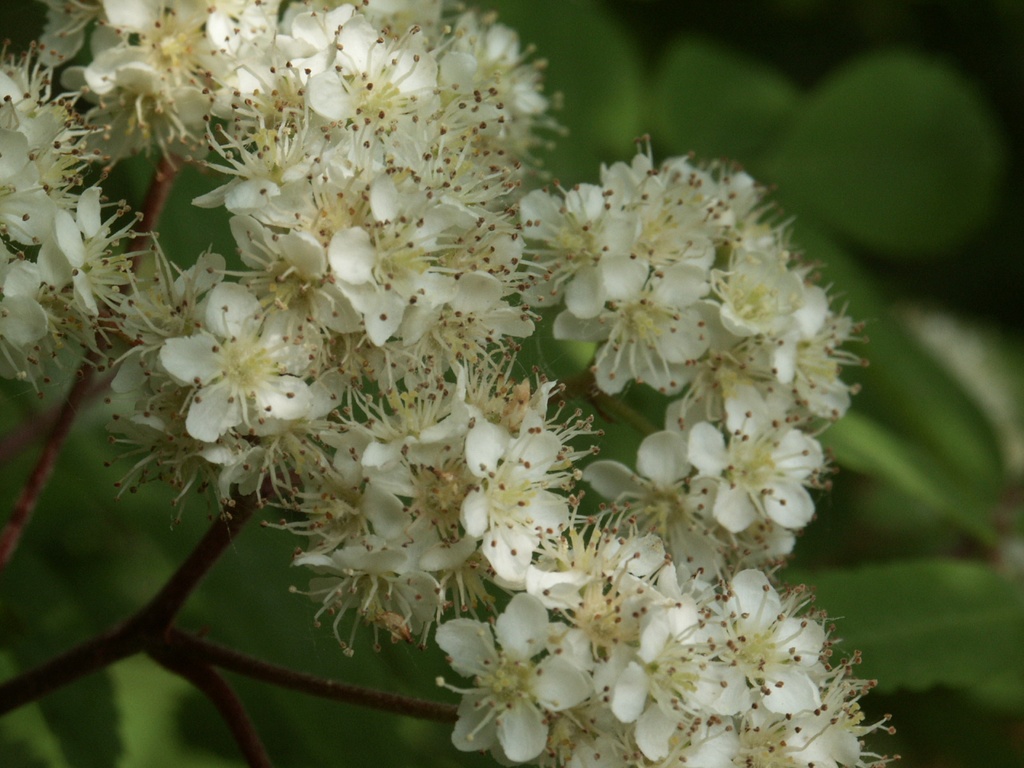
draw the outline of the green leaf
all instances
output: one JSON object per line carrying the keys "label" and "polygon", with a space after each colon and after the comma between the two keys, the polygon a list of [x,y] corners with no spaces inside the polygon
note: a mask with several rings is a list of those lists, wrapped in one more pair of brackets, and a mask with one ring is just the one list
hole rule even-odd
{"label": "green leaf", "polygon": [[54,733],[69,764],[78,768],[106,768],[115,764],[122,748],[118,724],[120,720],[115,706],[113,685],[108,670],[87,676],[64,688],[41,699],[39,705],[45,719]]}
{"label": "green leaf", "polygon": [[950,522],[986,544],[995,545],[999,536],[987,517],[990,508],[986,501],[973,498],[926,452],[905,440],[875,421],[857,412],[850,412],[822,435],[821,442],[833,451],[839,463],[843,466],[889,482],[946,516]]}
{"label": "green leaf", "polygon": [[[90,617],[85,615],[74,591],[59,571],[50,567],[32,549],[21,548],[10,566],[8,586],[11,601],[8,606],[14,615],[10,651],[20,669],[28,669],[55,657],[92,630]],[[115,764],[123,750],[119,730],[119,714],[115,706],[113,685],[108,670],[100,670],[44,697],[37,702],[45,721],[56,738],[68,763],[78,768],[104,768]],[[39,606],[47,606],[52,600],[58,603],[43,614]],[[46,599],[40,600],[39,589],[45,589]]]}
{"label": "green leaf", "polygon": [[682,37],[671,45],[655,77],[651,110],[657,138],[661,139],[670,153],[684,154],[692,151],[704,158],[722,157],[748,163],[770,145],[792,116],[799,99],[798,91],[787,79],[767,65],[708,41]]}
{"label": "green leaf", "polygon": [[815,94],[798,116],[769,165],[771,177],[805,210],[812,212],[838,231],[864,245],[886,253],[923,256],[951,250],[982,225],[992,211],[1003,169],[1005,146],[995,119],[971,83],[943,63],[908,53],[890,52],[864,56],[833,75]]}
{"label": "green leaf", "polygon": [[922,690],[938,686],[969,688],[1003,676],[1024,676],[1024,604],[1017,589],[983,564],[945,560],[926,560],[808,574],[785,573],[791,582],[803,579],[816,587],[817,605],[835,619],[836,633],[844,656],[856,650],[863,652],[863,664],[856,669],[859,676],[878,679],[878,688],[885,693],[903,689]]}
{"label": "green leaf", "polygon": [[871,363],[864,370],[847,372],[864,387],[854,402],[857,410],[871,415],[891,430],[922,446],[939,460],[946,471],[974,495],[995,502],[1004,485],[1004,469],[999,444],[993,429],[969,394],[902,326],[902,321],[887,307],[878,287],[843,250],[802,221],[797,221],[795,239],[811,262],[824,262],[821,271],[825,284],[833,285],[837,303],[847,304],[850,316],[865,322],[865,333],[869,341],[853,350]]}
{"label": "green leaf", "polygon": [[545,169],[569,185],[596,178],[601,163],[631,156],[634,149],[632,141],[643,130],[640,123],[641,81],[639,57],[624,29],[605,9],[591,0],[557,3],[540,0],[486,0],[481,4],[497,10],[501,22],[516,30],[524,47],[533,46],[537,49],[533,58],[546,61],[545,92],[550,97],[560,93],[562,107],[552,112],[553,116],[568,129],[569,135],[558,139],[555,151],[544,156]]}
{"label": "green leaf", "polygon": [[6,734],[0,731],[0,752],[3,756],[5,768],[47,768],[47,763],[33,754],[29,746],[22,742],[8,738]]}

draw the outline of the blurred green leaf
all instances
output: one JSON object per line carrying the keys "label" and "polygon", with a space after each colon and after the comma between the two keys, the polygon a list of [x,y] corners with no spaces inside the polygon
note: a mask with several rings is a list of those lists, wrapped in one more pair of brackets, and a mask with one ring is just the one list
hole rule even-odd
{"label": "blurred green leaf", "polygon": [[857,670],[860,676],[878,679],[878,690],[890,692],[902,689],[921,690],[940,685],[969,688],[1000,677],[1024,676],[1024,658],[1019,651],[1024,644],[1024,604],[1018,590],[984,564],[948,560],[924,560],[808,574],[786,573],[786,579],[814,584],[818,606],[836,621],[836,637],[845,656],[857,649],[863,653],[863,663]]}
{"label": "blurred green leaf", "polygon": [[[64,651],[93,626],[90,617],[83,615],[83,608],[61,574],[47,565],[33,551],[21,550],[6,576],[10,577],[8,588],[11,610],[21,613],[20,625],[25,630],[12,633],[10,650],[20,669],[27,669],[49,660]],[[78,768],[106,768],[114,764],[122,751],[118,712],[115,706],[113,685],[108,671],[103,670],[80,679],[40,699],[37,704],[69,764]],[[46,613],[44,622],[38,621],[38,596],[32,593],[44,583],[49,598],[59,597],[59,608]]]}
{"label": "blurred green leaf", "polygon": [[864,386],[854,402],[856,410],[869,414],[892,431],[924,447],[938,459],[951,478],[963,484],[973,495],[995,502],[1004,485],[1004,468],[997,436],[976,403],[958,382],[904,329],[901,321],[886,304],[879,288],[843,250],[803,221],[797,220],[795,240],[805,252],[809,261],[822,263],[820,270],[825,283],[832,286],[838,304],[847,304],[849,315],[864,322],[868,343],[852,350],[867,359],[871,365],[859,371],[847,371],[848,376]]}
{"label": "blurred green leaf", "polygon": [[771,144],[794,113],[800,96],[795,86],[765,63],[751,59],[713,42],[690,38],[680,38],[671,45],[659,67],[651,93],[652,99],[651,110],[657,138],[665,142],[669,154],[684,154],[692,151],[705,158],[728,158],[747,164]]}
{"label": "blurred green leaf", "polygon": [[825,82],[796,117],[769,165],[770,175],[806,211],[812,212],[844,235],[883,253],[924,256],[951,250],[984,223],[992,211],[1003,168],[1005,148],[998,124],[971,83],[956,71],[939,62],[908,53],[892,52],[861,56]]}
{"label": "blurred green leaf", "polygon": [[625,31],[604,8],[591,0],[550,4],[544,0],[485,0],[482,5],[496,9],[502,22],[518,32],[523,45],[536,47],[535,59],[546,60],[545,92],[549,97],[561,93],[562,108],[551,112],[569,131],[568,136],[558,138],[556,151],[544,155],[545,169],[568,185],[596,179],[600,163],[631,156],[634,148],[631,142],[643,129],[640,123],[641,77],[638,55]]}
{"label": "blurred green leaf", "polygon": [[856,412],[850,412],[822,435],[822,443],[832,450],[841,465],[891,483],[941,513],[954,525],[988,545],[994,545],[999,537],[987,516],[990,511],[985,499],[979,500],[969,497],[954,479],[924,451],[903,439],[877,422]]}
{"label": "blurred green leaf", "polygon": [[47,768],[47,763],[33,754],[30,748],[25,743],[8,738],[4,733],[0,732],[0,753],[3,757],[3,764],[5,768]]}

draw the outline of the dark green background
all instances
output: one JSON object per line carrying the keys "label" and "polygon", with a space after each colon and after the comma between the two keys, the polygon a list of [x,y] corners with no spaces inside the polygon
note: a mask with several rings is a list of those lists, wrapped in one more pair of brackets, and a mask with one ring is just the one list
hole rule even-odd
{"label": "dark green background", "polygon": [[[898,734],[873,740],[876,751],[903,754],[905,766],[1024,766],[1023,468],[998,435],[1024,433],[1024,350],[1020,293],[1024,287],[1024,4],[1011,0],[790,0],[687,2],[505,0],[495,6],[547,62],[548,91],[561,93],[560,121],[570,129],[545,161],[547,173],[566,185],[596,180],[599,163],[630,158],[636,137],[647,133],[657,157],[694,152],[698,158],[730,158],[770,186],[795,239],[853,315],[863,319],[870,343],[855,348],[872,363],[850,374],[864,385],[850,416],[825,436],[841,468],[783,579],[815,583],[821,607],[837,618],[838,655],[863,650],[862,675],[880,680],[865,705],[871,719],[890,711]],[[201,535],[211,511],[201,499],[190,500],[179,525],[162,488],[113,502],[113,484],[128,468],[101,466],[106,408],[85,414],[10,569],[0,579],[0,663],[8,670],[35,663],[120,619],[148,598]],[[0,764],[16,766],[226,766],[239,764],[232,742],[206,700],[153,666],[136,659],[0,721]],[[313,605],[286,591],[306,578],[287,567],[294,542],[285,533],[252,526],[190,602],[181,623],[247,651],[315,673],[441,699],[432,678],[445,670],[439,653],[394,646],[376,654],[364,644],[351,660],[340,654],[329,631],[312,628]],[[453,766],[494,764],[453,750],[445,727],[384,716],[236,681],[278,766]],[[947,353],[984,352],[988,361],[983,386],[1002,388],[1016,413],[993,420],[949,370],[916,341],[903,319],[910,306],[949,313],[976,331],[968,343],[950,336]],[[229,253],[233,246],[218,212],[192,210],[187,203],[212,181],[187,171],[164,217],[164,249],[184,261],[210,246]],[[60,397],[60,387],[46,387],[42,402],[24,385],[2,384],[0,424],[5,430]],[[110,194],[140,201],[154,161],[139,157],[112,178]],[[39,27],[33,6],[4,7],[4,30],[19,51]],[[573,371],[573,350],[530,341],[523,356],[563,376]],[[0,469],[0,502],[9,508],[32,455]],[[627,460],[640,439],[613,425],[602,456]],[[657,421],[665,402],[634,389],[627,398]]]}

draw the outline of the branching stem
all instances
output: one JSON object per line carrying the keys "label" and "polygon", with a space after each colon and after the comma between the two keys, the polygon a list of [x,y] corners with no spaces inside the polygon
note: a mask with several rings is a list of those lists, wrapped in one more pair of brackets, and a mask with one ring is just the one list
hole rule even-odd
{"label": "branching stem", "polygon": [[563,382],[565,397],[586,400],[608,421],[626,424],[644,437],[660,431],[660,428],[622,400],[599,390],[592,373],[587,370]]}
{"label": "branching stem", "polygon": [[92,355],[78,370],[77,378],[52,424],[43,449],[23,487],[21,492],[13,507],[11,515],[0,534],[0,574],[5,569],[16,548],[51,475],[77,415],[90,389],[94,372]]}
{"label": "branching stem", "polygon": [[0,684],[0,716],[127,657],[144,651],[166,668],[189,680],[215,704],[250,766],[260,768],[271,764],[255,729],[240,700],[215,667],[280,687],[328,699],[422,719],[450,723],[456,721],[456,707],[333,681],[271,664],[180,630],[173,624],[183,605],[260,505],[254,495],[239,500],[223,518],[216,520],[185,561],[151,601],[127,621],[75,647],[53,659]]}

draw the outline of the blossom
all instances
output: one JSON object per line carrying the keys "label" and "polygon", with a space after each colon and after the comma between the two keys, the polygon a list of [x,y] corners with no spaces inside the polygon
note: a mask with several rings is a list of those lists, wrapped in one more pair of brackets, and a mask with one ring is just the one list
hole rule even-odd
{"label": "blossom", "polygon": [[459,749],[469,751],[492,748],[496,740],[504,757],[518,763],[534,760],[543,750],[548,738],[548,715],[576,706],[592,694],[592,684],[588,675],[565,658],[551,651],[550,636],[558,637],[557,625],[549,624],[547,610],[534,596],[518,593],[493,625],[466,619],[456,619],[439,626],[436,635],[437,644],[449,655],[449,662],[455,671],[474,680],[474,687],[460,691],[463,695],[452,740]]}
{"label": "blossom", "polygon": [[594,462],[585,469],[584,479],[604,497],[627,508],[635,516],[640,529],[653,531],[663,537],[676,563],[693,571],[702,570],[710,574],[718,572],[724,563],[727,544],[722,538],[705,500],[707,484],[693,479],[693,467],[688,460],[686,437],[678,431],[666,430],[645,437],[638,450],[635,474],[623,463],[604,460]]}
{"label": "blossom", "polygon": [[718,486],[713,509],[714,517],[727,529],[734,532],[743,531],[760,518],[766,517],[787,528],[799,529],[809,522],[814,512],[813,502],[805,486],[814,482],[824,465],[824,453],[816,440],[778,416],[778,408],[748,386],[726,402],[728,441],[719,428],[708,422],[694,424],[689,436],[689,458],[702,476],[715,479]]}
{"label": "blossom", "polygon": [[204,329],[190,336],[168,339],[160,351],[160,362],[172,378],[180,384],[194,388],[185,425],[191,437],[211,443],[229,430],[240,425],[257,432],[268,419],[297,419],[303,416],[311,404],[311,396],[306,384],[298,374],[303,372],[302,350],[274,329],[272,322],[265,320],[257,299],[241,286],[228,283],[213,288],[207,299]]}
{"label": "blossom", "polygon": [[781,597],[761,571],[749,569],[736,574],[730,582],[727,599],[716,605],[715,614],[721,620],[708,622],[713,638],[720,650],[720,658],[729,664],[726,680],[741,689],[760,690],[764,708],[775,713],[793,713],[813,710],[822,704],[819,689],[826,672],[822,659],[826,646],[826,635],[821,626],[811,618],[797,615],[799,593]]}
{"label": "blossom", "polygon": [[466,458],[468,467],[480,480],[478,487],[467,495],[462,505],[461,518],[468,534],[484,538],[483,552],[499,577],[509,583],[522,584],[533,555],[541,540],[559,532],[568,523],[569,507],[566,498],[547,489],[559,478],[548,474],[563,462],[561,441],[555,433],[546,429],[535,415],[529,414],[517,437],[512,437],[504,427],[484,421],[475,424],[466,437]]}

